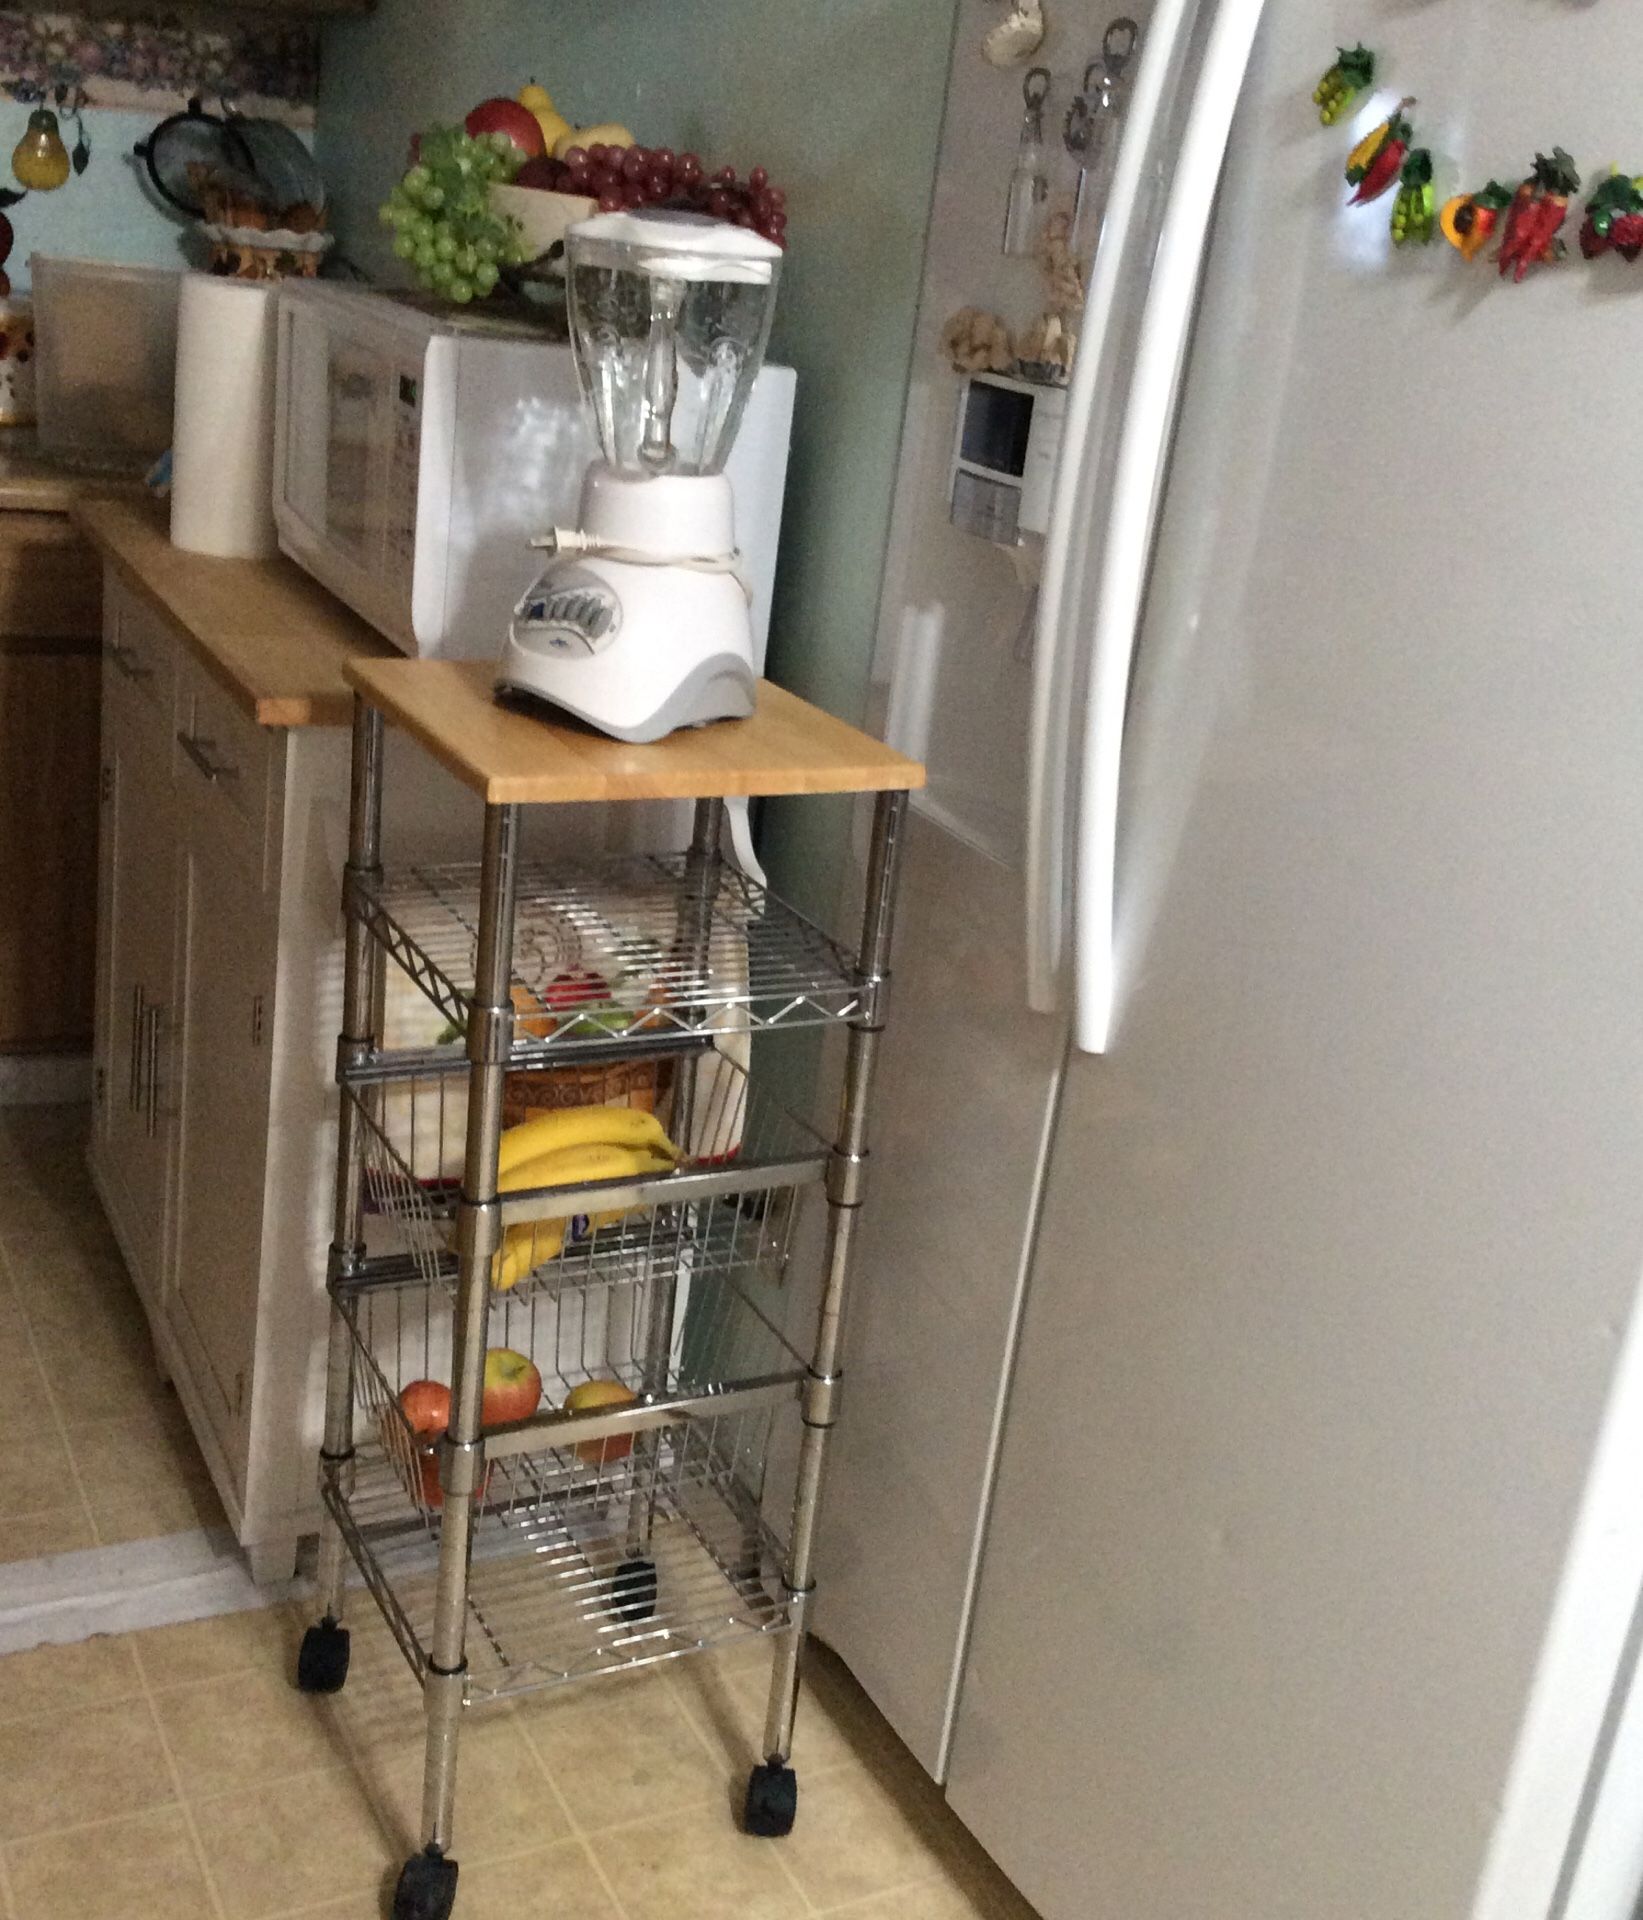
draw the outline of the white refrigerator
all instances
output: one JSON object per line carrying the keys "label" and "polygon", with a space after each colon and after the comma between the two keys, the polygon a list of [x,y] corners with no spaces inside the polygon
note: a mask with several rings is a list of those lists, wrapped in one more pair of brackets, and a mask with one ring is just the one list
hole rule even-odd
{"label": "white refrigerator", "polygon": [[[1643,456],[1630,395],[1643,332],[1643,265],[1581,258],[1571,209],[1568,259],[1515,284],[1446,247],[1393,249],[1387,200],[1350,209],[1342,169],[1352,142],[1406,94],[1444,193],[1520,177],[1556,143],[1596,178],[1634,168],[1643,12],[1608,0],[1157,0],[1134,89],[1074,377],[1034,647],[1020,658],[1005,578],[967,578],[937,511],[904,494],[892,535],[880,670],[893,733],[931,759],[930,801],[911,836],[838,1464],[830,1485],[819,1623],[1044,1920],[1631,1920],[1643,1877],[1643,1716],[1631,1683],[1643,1616],[1643,609],[1633,545],[1643,518]],[[939,185],[902,486],[934,471],[946,376],[930,348],[955,282]],[[1338,42],[1379,52],[1378,85],[1337,128],[1321,129],[1310,94]]]}

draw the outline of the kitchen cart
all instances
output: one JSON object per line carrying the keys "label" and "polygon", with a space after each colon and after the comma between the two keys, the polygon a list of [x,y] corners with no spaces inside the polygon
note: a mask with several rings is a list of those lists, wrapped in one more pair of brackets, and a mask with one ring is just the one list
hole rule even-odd
{"label": "kitchen cart", "polygon": [[[767,684],[754,716],[638,748],[497,707],[484,665],[400,659],[357,663],[343,1001],[338,1061],[341,1098],[322,1490],[319,1620],[305,1634],[297,1677],[306,1691],[336,1691],[348,1675],[344,1566],[351,1556],[425,1692],[424,1844],[401,1871],[394,1920],[444,1920],[456,1894],[452,1807],[464,1706],[669,1659],[743,1634],[771,1638],[773,1674],[763,1753],[748,1782],[744,1821],[752,1834],[785,1834],[796,1817],[791,1745],[823,1462],[838,1408],[841,1317],[865,1169],[868,1091],[884,1010],[895,874],[906,792],[923,780],[916,764]],[[720,854],[723,803],[731,796],[876,793],[860,944],[849,952]],[[398,724],[485,802],[479,863],[385,872],[380,859],[384,723]],[[525,854],[523,810],[559,802],[693,801],[691,844],[682,854],[543,861]],[[754,1056],[758,1036],[828,1026],[847,1032],[837,1137],[824,1140],[776,1099]],[[797,1349],[772,1308],[807,1190],[826,1201],[826,1260],[813,1340]],[[626,1146],[597,1141],[557,1158],[552,1186],[521,1167],[514,1124],[617,1109]],[[797,1491],[784,1521],[764,1481],[783,1421],[793,1423]]]}

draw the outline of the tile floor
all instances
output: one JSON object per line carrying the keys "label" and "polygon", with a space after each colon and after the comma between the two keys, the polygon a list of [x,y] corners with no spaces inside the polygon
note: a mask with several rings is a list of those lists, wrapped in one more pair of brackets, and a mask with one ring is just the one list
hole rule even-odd
{"label": "tile floor", "polygon": [[[9,1920],[381,1920],[400,1859],[417,1841],[421,1697],[375,1614],[355,1618],[353,1671],[344,1693],[324,1700],[298,1695],[289,1678],[301,1621],[292,1610],[231,1615],[0,1659],[0,1912]],[[812,1662],[797,1742],[801,1813],[793,1834],[779,1843],[739,1835],[731,1811],[756,1748],[769,1655],[749,1646],[477,1713],[464,1724],[458,1812],[459,1920],[808,1920],[1033,1920],[1029,1912],[964,1835],[844,1670],[823,1652]]]}
{"label": "tile floor", "polygon": [[0,1391],[13,1437],[0,1461],[0,1562],[157,1537],[200,1526],[222,1526],[226,1521],[176,1398],[160,1380],[144,1316],[93,1191],[84,1161],[85,1108],[37,1107],[0,1111]]}
{"label": "tile floor", "polygon": [[[399,1863],[417,1841],[421,1697],[379,1619],[359,1601],[350,1686],[331,1700],[302,1697],[289,1682],[302,1620],[285,1608],[230,1615],[0,1658],[0,1920],[382,1920]],[[780,1843],[742,1837],[733,1816],[761,1727],[769,1652],[748,1646],[479,1713],[464,1726],[457,1838],[461,1877],[456,1920],[965,1920],[1032,1920],[839,1664],[818,1651],[799,1722],[800,1818]],[[0,1113],[0,1388],[13,1438],[0,1463],[0,1562],[224,1523],[174,1396],[159,1381],[143,1317],[84,1171],[82,1110],[34,1109]]]}

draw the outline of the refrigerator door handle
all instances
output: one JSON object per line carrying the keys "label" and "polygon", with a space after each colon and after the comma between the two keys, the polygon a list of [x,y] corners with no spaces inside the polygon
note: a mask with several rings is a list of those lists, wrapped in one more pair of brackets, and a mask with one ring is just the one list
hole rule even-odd
{"label": "refrigerator door handle", "polygon": [[1034,655],[1029,743],[1025,873],[1027,1001],[1033,1011],[1053,1014],[1065,1006],[1068,965],[1068,855],[1070,731],[1082,596],[1068,580],[1096,517],[1092,471],[1119,400],[1114,323],[1128,284],[1144,263],[1134,252],[1153,159],[1154,137],[1201,0],[1160,0],[1143,40],[1141,60],[1128,100],[1080,330],[1082,343],[1072,370],[1043,553]]}
{"label": "refrigerator door handle", "polygon": [[1264,0],[1220,0],[1208,37],[1173,179],[1137,347],[1131,387],[1113,478],[1097,595],[1079,794],[1075,881],[1075,1045],[1085,1053],[1104,1054],[1110,1041],[1116,990],[1116,861],[1121,762],[1129,690],[1166,458],[1173,428],[1211,214]]}

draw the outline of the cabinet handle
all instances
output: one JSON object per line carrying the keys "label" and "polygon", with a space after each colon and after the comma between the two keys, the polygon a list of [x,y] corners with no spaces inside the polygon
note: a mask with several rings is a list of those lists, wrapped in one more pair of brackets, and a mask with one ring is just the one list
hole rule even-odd
{"label": "cabinet handle", "polygon": [[141,1103],[142,1050],[144,1021],[143,989],[140,983],[133,986],[131,1041],[128,1080],[128,1109],[133,1112],[138,1111]]}
{"label": "cabinet handle", "polygon": [[117,642],[109,642],[109,652],[117,668],[130,680],[139,684],[154,679],[154,669],[146,664],[137,650]]}
{"label": "cabinet handle", "polygon": [[212,739],[193,735],[179,729],[176,737],[180,746],[208,782],[237,779],[240,770],[231,763],[217,762],[210,757],[216,744]]}
{"label": "cabinet handle", "polygon": [[147,1077],[145,1130],[150,1139],[158,1135],[158,1087],[159,1037],[162,1008],[157,1005],[146,1009],[147,1028],[146,1041]]}

